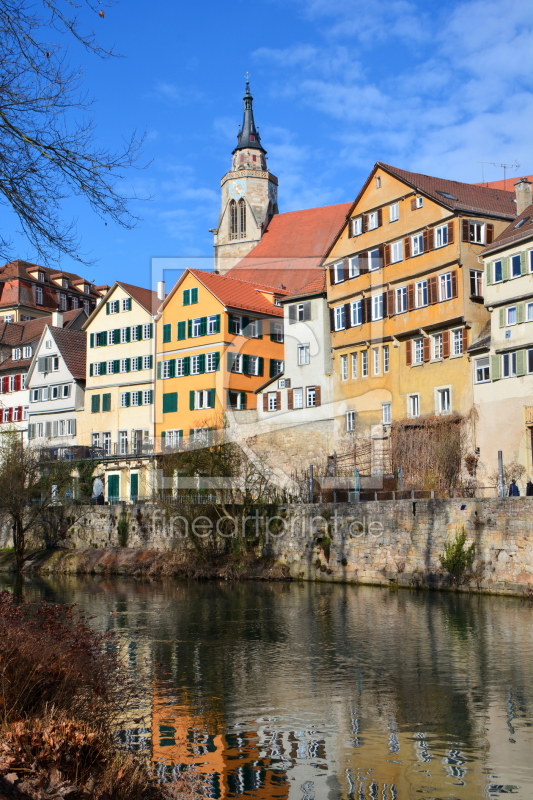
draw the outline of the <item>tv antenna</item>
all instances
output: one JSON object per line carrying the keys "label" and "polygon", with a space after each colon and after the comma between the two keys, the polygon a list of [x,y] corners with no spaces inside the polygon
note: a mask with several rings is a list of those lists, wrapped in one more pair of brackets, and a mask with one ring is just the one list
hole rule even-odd
{"label": "tv antenna", "polygon": [[494,166],[498,168],[503,168],[504,172],[504,189],[506,189],[506,173],[507,169],[513,169],[517,170],[521,167],[516,161],[512,164],[500,164],[492,162],[479,162],[482,166],[482,183],[485,183],[484,176],[484,171],[483,166],[485,164]]}

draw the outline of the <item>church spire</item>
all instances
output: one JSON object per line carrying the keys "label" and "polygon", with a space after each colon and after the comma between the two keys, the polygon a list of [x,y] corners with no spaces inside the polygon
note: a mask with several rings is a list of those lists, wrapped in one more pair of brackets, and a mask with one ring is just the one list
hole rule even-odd
{"label": "church spire", "polygon": [[249,76],[246,72],[246,78],[245,93],[243,98],[244,104],[244,114],[242,127],[238,134],[238,142],[233,154],[240,150],[247,149],[253,149],[261,151],[262,154],[267,154],[261,144],[259,133],[255,125],[253,111],[253,97],[250,90]]}

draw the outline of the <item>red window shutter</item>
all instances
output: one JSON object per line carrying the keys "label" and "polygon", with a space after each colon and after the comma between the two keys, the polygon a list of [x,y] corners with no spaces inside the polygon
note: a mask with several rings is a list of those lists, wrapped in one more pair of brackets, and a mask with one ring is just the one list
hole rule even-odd
{"label": "red window shutter", "polygon": [[363,299],[364,313],[364,322],[370,322],[372,318],[372,297],[367,297]]}
{"label": "red window shutter", "polygon": [[276,392],[276,410],[281,410],[281,392],[277,391],[279,392]]}
{"label": "red window shutter", "polygon": [[437,280],[437,276],[431,276],[428,281],[428,296],[429,304],[433,304],[438,302],[438,293]]}
{"label": "red window shutter", "polygon": [[452,298],[457,298],[458,296],[458,286],[457,271],[455,270],[451,272],[452,294]]}
{"label": "red window shutter", "polygon": [[391,248],[389,244],[388,244],[384,246],[384,265],[386,266],[390,265],[391,261]]}
{"label": "red window shutter", "polygon": [[450,353],[450,331],[446,330],[442,332],[442,353],[444,358],[449,357]]}
{"label": "red window shutter", "polygon": [[320,407],[321,403],[321,387],[316,385],[315,390],[315,405]]}
{"label": "red window shutter", "polygon": [[382,295],[383,315],[385,318],[388,314],[388,292],[383,292]]}
{"label": "red window shutter", "polygon": [[263,395],[263,409],[264,411],[268,411],[268,394],[265,392]]}
{"label": "red window shutter", "polygon": [[332,287],[335,283],[335,271],[334,266],[331,266],[329,269],[330,280],[330,284]]}
{"label": "red window shutter", "polygon": [[494,236],[494,225],[490,223],[486,225],[486,244],[490,244],[493,242]]}
{"label": "red window shutter", "polygon": [[16,374],[14,380],[14,389],[15,391],[19,391],[21,387],[21,374]]}
{"label": "red window shutter", "polygon": [[359,268],[360,274],[367,273],[368,271],[368,254],[369,253],[365,252],[359,254]]}
{"label": "red window shutter", "polygon": [[434,230],[435,229],[432,228],[428,229],[428,245],[427,250],[433,250],[434,248]]}
{"label": "red window shutter", "polygon": [[407,310],[410,311],[414,309],[415,303],[415,290],[414,283],[412,283],[407,285]]}
{"label": "red window shutter", "polygon": [[412,364],[412,341],[407,339],[406,344],[406,365],[409,366]]}
{"label": "red window shutter", "polygon": [[410,237],[406,237],[404,240],[404,250],[405,258],[407,259],[411,258],[411,241]]}
{"label": "red window shutter", "polygon": [[462,333],[462,352],[465,354],[468,346],[468,335],[467,328],[463,326]]}
{"label": "red window shutter", "polygon": [[387,310],[388,316],[390,316],[394,315],[395,311],[394,306],[394,290],[388,290],[387,293]]}
{"label": "red window shutter", "polygon": [[368,215],[363,214],[362,217],[362,228],[363,232],[367,231],[368,227]]}
{"label": "red window shutter", "polygon": [[428,251],[429,249],[429,233],[427,229],[423,231],[423,245],[424,253]]}
{"label": "red window shutter", "polygon": [[469,240],[469,220],[467,219],[463,219],[462,222],[462,241],[464,242],[468,242]]}
{"label": "red window shutter", "polygon": [[10,422],[12,421],[13,413],[13,408],[11,407],[7,409],[8,415],[8,422]]}
{"label": "red window shutter", "polygon": [[448,222],[447,226],[448,230],[448,244],[450,244],[454,242],[454,225],[453,220],[452,222]]}
{"label": "red window shutter", "polygon": [[423,361],[426,362],[430,360],[430,338],[428,337],[424,337],[423,342]]}
{"label": "red window shutter", "polygon": [[293,390],[289,389],[287,393],[287,404],[288,410],[292,410],[293,408]]}
{"label": "red window shutter", "polygon": [[361,217],[361,230],[363,233],[366,232],[367,228],[367,219],[366,215],[363,214]]}
{"label": "red window shutter", "polygon": [[412,198],[411,201],[411,210],[416,210],[416,198]]}
{"label": "red window shutter", "polygon": [[378,227],[382,226],[382,210],[380,207],[377,212]]}
{"label": "red window shutter", "polygon": [[351,218],[348,223],[348,238],[353,238],[353,221]]}
{"label": "red window shutter", "polygon": [[2,389],[3,393],[8,393],[9,391],[9,377],[4,377],[2,380],[3,385]]}
{"label": "red window shutter", "polygon": [[23,417],[23,406],[19,406],[18,409],[18,420],[21,421]]}
{"label": "red window shutter", "polygon": [[344,306],[344,324],[346,329],[350,328],[351,326],[351,310],[350,303],[346,303]]}

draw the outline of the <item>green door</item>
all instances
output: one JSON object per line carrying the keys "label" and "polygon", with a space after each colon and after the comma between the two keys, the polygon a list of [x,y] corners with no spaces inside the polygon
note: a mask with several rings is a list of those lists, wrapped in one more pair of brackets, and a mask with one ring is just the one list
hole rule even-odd
{"label": "green door", "polygon": [[130,475],[130,497],[131,501],[135,503],[138,499],[138,482],[139,477],[138,473],[134,473]]}
{"label": "green door", "polygon": [[119,475],[109,475],[108,478],[108,500],[110,503],[114,503],[118,502],[120,494],[119,493]]}

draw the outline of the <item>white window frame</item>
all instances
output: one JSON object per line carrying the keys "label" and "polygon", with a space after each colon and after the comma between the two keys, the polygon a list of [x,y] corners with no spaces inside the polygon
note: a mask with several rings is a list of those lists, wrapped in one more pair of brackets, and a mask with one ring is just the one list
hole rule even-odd
{"label": "white window frame", "polygon": [[229,372],[236,373],[242,373],[242,354],[238,353],[231,353],[232,359],[231,367]]}
{"label": "white window frame", "polygon": [[121,328],[121,343],[128,343],[128,341],[127,336],[128,336],[127,332],[129,329],[128,327],[125,327]]}
{"label": "white window frame", "polygon": [[423,196],[419,195],[417,195],[415,199],[415,207],[418,209],[423,207]]}
{"label": "white window frame", "polygon": [[309,365],[310,361],[310,344],[299,344],[297,347],[297,362],[299,366]]}
{"label": "white window frame", "polygon": [[[379,252],[379,248],[374,248],[368,251],[368,268],[369,272],[375,271],[379,270],[381,266]],[[373,254],[377,254],[377,258],[373,258]]]}
{"label": "white window frame", "polygon": [[123,298],[121,301],[121,310],[122,312],[126,312],[131,309],[128,308],[130,298]]}
{"label": "white window frame", "polygon": [[298,409],[303,409],[304,405],[304,399],[303,388],[295,388],[293,391],[293,409],[300,410]]}
{"label": "white window frame", "polygon": [[28,359],[32,358],[33,352],[32,347],[30,346],[24,346],[23,351],[23,355],[24,359]]}
{"label": "white window frame", "polygon": [[396,288],[395,293],[395,308],[396,314],[405,313],[407,312],[407,286]]}
{"label": "white window frame", "polygon": [[415,283],[415,308],[422,308],[428,306],[428,283],[427,279],[424,279]]}
{"label": "white window frame", "polygon": [[120,393],[120,407],[123,408],[127,407],[127,392],[122,392],[124,393]]}
{"label": "white window frame", "polygon": [[345,308],[344,304],[339,306],[334,307],[334,330],[336,331],[345,330]]}
{"label": "white window frame", "polygon": [[399,219],[399,204],[397,201],[396,203],[392,203],[389,207],[389,221],[391,222],[398,221]]}
{"label": "white window frame", "polygon": [[170,368],[171,360],[166,360],[162,362],[162,370],[161,368],[162,379],[166,379],[170,378]]}
{"label": "white window frame", "polygon": [[150,394],[151,390],[143,390],[143,405],[150,405],[151,394],[150,396]]}
{"label": "white window frame", "polygon": [[132,393],[131,391],[130,402],[131,406],[139,406],[139,392],[137,391],[133,391]]}
{"label": "white window frame", "polygon": [[436,408],[436,413],[439,415],[443,415],[451,413],[452,409],[452,393],[451,386],[445,386],[435,388]]}
{"label": "white window frame", "polygon": [[392,406],[391,402],[382,403],[382,424],[386,425],[390,425],[392,421]]}
{"label": "white window frame", "polygon": [[107,363],[107,375],[111,375],[114,374],[114,360],[108,360]]}
{"label": "white window frame", "polygon": [[412,257],[414,257],[423,254],[424,252],[423,233],[418,233],[411,236],[411,253]]}
{"label": "white window frame", "polygon": [[216,360],[217,352],[206,353],[206,372],[212,372],[216,371]]}
{"label": "white window frame", "polygon": [[372,296],[372,321],[378,321],[383,319],[383,292]]}
{"label": "white window frame", "polygon": [[361,350],[361,377],[368,377],[369,373],[368,362],[368,350]]}
{"label": "white window frame", "polygon": [[377,210],[368,214],[368,219],[367,230],[369,231],[374,230],[378,228],[378,212]]}
{"label": "white window frame", "polygon": [[[493,262],[493,283],[499,283],[503,281],[503,264],[501,259],[498,259]],[[496,277],[497,269],[497,264],[498,266],[500,277],[498,278]]]}
{"label": "white window frame", "polygon": [[147,340],[151,338],[151,323],[146,323],[143,326],[142,336],[143,334],[143,340]]}
{"label": "white window frame", "polygon": [[528,321],[533,321],[533,302],[529,302],[527,303],[526,304],[526,309],[525,320]]}
{"label": "white window frame", "polygon": [[109,314],[115,314],[119,313],[119,300],[109,301]]}
{"label": "white window frame", "polygon": [[207,317],[207,333],[208,335],[212,335],[216,333],[217,321],[217,315],[211,315]]}
{"label": "white window frame", "polygon": [[463,334],[462,327],[458,329],[453,329],[451,332],[452,339],[451,356],[463,356]]}
{"label": "white window frame", "polygon": [[443,274],[439,275],[438,279],[439,291],[439,300],[440,302],[452,299],[452,272],[448,272]]}
{"label": "white window frame", "polygon": [[390,349],[389,345],[383,345],[383,370],[384,374],[388,374],[390,367]]}
{"label": "white window frame", "polygon": [[423,337],[418,337],[412,340],[412,364],[423,364]]}
{"label": "white window frame", "polygon": [[502,367],[501,372],[502,378],[516,377],[516,350],[511,352],[503,353],[501,357],[502,359]]}
{"label": "white window frame", "polygon": [[340,356],[340,375],[341,381],[346,381],[348,378],[348,355],[344,354]]}
{"label": "white window frame", "polygon": [[[470,295],[474,297],[483,297],[483,270],[470,269],[469,273],[470,289]],[[472,283],[474,280],[476,292],[472,292]],[[478,292],[478,288],[480,291]]]}
{"label": "white window frame", "polygon": [[200,355],[193,355],[190,359],[190,375],[196,375],[200,374]]}
{"label": "white window frame", "polygon": [[351,373],[352,379],[357,379],[358,377],[358,354],[357,352],[353,352],[352,354],[351,352]]}
{"label": "white window frame", "polygon": [[[521,276],[521,258],[520,253],[516,253],[510,256],[509,262],[510,278],[512,279],[517,278]],[[517,272],[514,271],[517,266]]]}
{"label": "white window frame", "polygon": [[21,354],[22,356],[21,349],[19,348],[14,348],[12,354],[12,360],[15,361],[21,360]]}
{"label": "white window frame", "polygon": [[191,332],[192,338],[197,338],[201,336],[201,318],[194,318],[192,321],[191,328]]}
{"label": "white window frame", "polygon": [[114,344],[114,331],[113,329],[106,331],[106,342],[107,346],[110,346]]}
{"label": "white window frame", "polygon": [[379,347],[373,347],[372,350],[373,374],[375,376],[380,375],[380,364],[379,351]]}
{"label": "white window frame", "polygon": [[360,274],[359,256],[357,255],[349,258],[349,278],[354,278],[359,276]]}
{"label": "white window frame", "polygon": [[345,262],[341,261],[334,264],[334,284],[339,284],[344,282],[344,263]]}
{"label": "white window frame", "polygon": [[432,336],[432,350],[433,360],[441,360],[443,357],[443,337],[442,333],[437,333]]}
{"label": "white window frame", "polygon": [[447,245],[448,243],[448,228],[447,224],[438,226],[434,228],[434,246],[436,250]]}
{"label": "white window frame", "polygon": [[311,386],[306,388],[306,408],[316,407],[316,386]]}
{"label": "white window frame", "polygon": [[420,397],[419,393],[412,393],[407,396],[408,412],[408,418],[418,418],[420,415]]}
{"label": "white window frame", "polygon": [[95,377],[100,376],[101,364],[100,362],[94,362],[93,365],[93,376]]}
{"label": "white window frame", "polygon": [[270,412],[279,410],[277,407],[277,392],[269,392],[268,395],[268,411],[271,411]]}
{"label": "white window frame", "polygon": [[351,219],[352,232],[352,236],[357,236],[361,235],[363,231],[362,220],[362,216],[360,216],[355,218]]}
{"label": "white window frame", "polygon": [[513,326],[517,323],[517,306],[510,306],[506,308],[506,327]]}
{"label": "white window frame", "polygon": [[355,410],[351,410],[346,412],[346,432],[353,432],[355,429]]}
{"label": "white window frame", "polygon": [[354,327],[362,324],[362,300],[351,301],[350,314],[351,312],[351,326]]}
{"label": "white window frame", "polygon": [[130,329],[131,333],[131,337],[130,335],[131,342],[139,341],[138,336],[138,328],[135,324],[133,327],[132,325]]}
{"label": "white window frame", "polygon": [[[469,221],[469,242],[477,244],[485,244],[486,228],[485,223],[477,221]],[[479,232],[479,236],[477,235]]]}
{"label": "white window frame", "polygon": [[151,359],[152,359],[151,355],[145,355],[144,357],[143,355],[142,369],[151,369]]}
{"label": "white window frame", "polygon": [[[486,383],[490,382],[490,356],[484,356],[474,360],[474,382],[477,384],[482,383]],[[481,377],[479,376],[481,371]]]}
{"label": "white window frame", "polygon": [[397,263],[403,260],[403,244],[402,240],[396,240],[390,244],[391,263]]}

